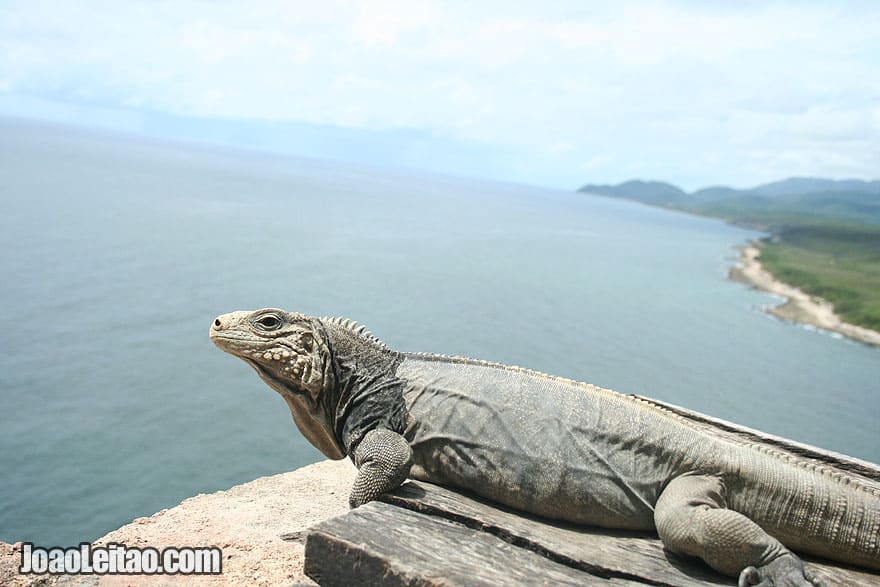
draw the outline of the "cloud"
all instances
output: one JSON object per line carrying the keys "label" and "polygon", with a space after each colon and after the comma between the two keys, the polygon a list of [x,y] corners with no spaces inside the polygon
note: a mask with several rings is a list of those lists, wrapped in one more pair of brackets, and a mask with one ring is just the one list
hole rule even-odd
{"label": "cloud", "polygon": [[[858,150],[878,145],[877,109],[880,91],[880,7],[871,3],[850,3],[842,7],[809,2],[709,3],[648,1],[590,5],[581,2],[457,3],[423,0],[354,3],[334,0],[318,3],[265,2],[59,3],[19,0],[0,3],[0,93],[163,111],[179,115],[320,124],[377,131],[409,129],[450,140],[478,143],[519,152],[531,175],[510,177],[546,183],[581,182],[575,175],[590,171],[589,180],[617,181],[633,170],[687,184],[741,182],[744,168],[759,182],[812,164],[811,175],[845,172],[862,176],[876,175],[876,170]],[[757,153],[771,154],[776,165],[756,167]]]}

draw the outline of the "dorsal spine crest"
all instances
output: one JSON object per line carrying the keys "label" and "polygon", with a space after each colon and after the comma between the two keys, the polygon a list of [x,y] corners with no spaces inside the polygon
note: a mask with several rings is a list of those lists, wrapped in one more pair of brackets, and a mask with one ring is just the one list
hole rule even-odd
{"label": "dorsal spine crest", "polygon": [[366,329],[366,326],[360,325],[354,320],[338,317],[321,317],[320,320],[326,323],[337,325],[384,348],[388,348],[386,344]]}

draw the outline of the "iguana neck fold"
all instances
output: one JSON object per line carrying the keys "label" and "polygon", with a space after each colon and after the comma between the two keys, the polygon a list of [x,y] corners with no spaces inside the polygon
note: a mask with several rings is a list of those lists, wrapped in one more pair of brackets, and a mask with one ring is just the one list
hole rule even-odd
{"label": "iguana neck fold", "polygon": [[326,338],[333,341],[330,349],[333,386],[326,391],[331,406],[333,432],[350,457],[368,430],[384,428],[400,433],[404,431],[406,420],[406,410],[403,398],[403,381],[396,376],[396,369],[403,359],[402,354],[391,350],[368,337],[361,336],[345,326],[334,322],[322,321]]}

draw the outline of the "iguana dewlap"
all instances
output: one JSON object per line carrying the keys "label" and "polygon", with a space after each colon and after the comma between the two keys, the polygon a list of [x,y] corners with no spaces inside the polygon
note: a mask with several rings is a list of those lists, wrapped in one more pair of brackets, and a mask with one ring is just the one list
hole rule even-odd
{"label": "iguana dewlap", "polygon": [[528,370],[469,359],[393,351],[349,320],[310,317],[275,309],[226,314],[215,319],[209,335],[218,347],[247,361],[267,384],[284,396],[300,432],[328,457],[336,459],[350,456],[359,470],[350,499],[353,508],[399,486],[408,477],[465,489],[511,507],[556,519],[611,528],[656,530],[668,550],[700,557],[720,572],[739,576],[741,585],[809,585],[812,577],[790,549],[880,570],[880,485],[875,481],[816,463],[765,443],[751,443],[723,433],[711,425],[673,413],[643,399]]}

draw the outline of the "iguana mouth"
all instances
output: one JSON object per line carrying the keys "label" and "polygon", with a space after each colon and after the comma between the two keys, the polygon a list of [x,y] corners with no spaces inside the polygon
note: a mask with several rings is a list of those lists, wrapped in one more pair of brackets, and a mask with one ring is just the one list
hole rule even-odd
{"label": "iguana mouth", "polygon": [[213,333],[211,337],[215,342],[215,345],[217,340],[225,340],[245,342],[251,343],[257,341],[251,338],[239,336],[232,336],[224,334]]}
{"label": "iguana mouth", "polygon": [[259,338],[212,333],[211,337],[215,345],[228,352],[246,361],[256,368],[261,366],[254,361],[260,357],[266,360],[287,361],[293,357],[305,357],[305,350],[297,348],[277,339],[264,340]]}
{"label": "iguana mouth", "polygon": [[243,360],[252,367],[265,382],[282,394],[315,395],[316,390],[312,381],[313,367],[309,351],[300,339],[290,340],[283,337],[270,337],[256,336],[240,328],[236,328],[234,322],[231,329],[223,329],[223,322],[218,318],[211,327],[210,336],[212,342],[222,350]]}
{"label": "iguana mouth", "polygon": [[211,331],[210,337],[214,344],[225,351],[230,351],[236,354],[242,353],[246,350],[249,350],[262,343],[267,345],[267,341],[252,337],[231,335],[226,333],[222,333]]}

